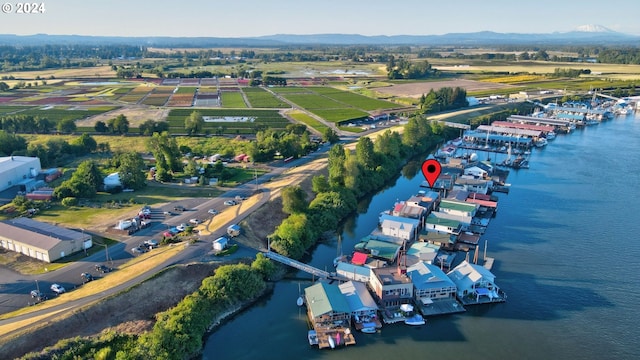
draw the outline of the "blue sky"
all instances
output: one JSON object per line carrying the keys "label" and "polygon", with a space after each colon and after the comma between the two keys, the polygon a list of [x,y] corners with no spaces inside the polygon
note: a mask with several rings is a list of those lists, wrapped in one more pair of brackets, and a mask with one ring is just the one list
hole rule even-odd
{"label": "blue sky", "polygon": [[587,0],[538,0],[534,1],[500,0],[395,0],[205,0],[45,0],[36,2],[45,4],[45,14],[17,14],[14,7],[11,13],[0,13],[0,34],[65,34],[119,36],[193,36],[216,37],[245,37],[278,34],[306,34],[339,33],[370,35],[435,35],[456,32],[492,31],[506,33],[545,33],[570,31],[581,25],[595,24],[628,34],[640,35],[640,0],[618,0],[614,2]]}

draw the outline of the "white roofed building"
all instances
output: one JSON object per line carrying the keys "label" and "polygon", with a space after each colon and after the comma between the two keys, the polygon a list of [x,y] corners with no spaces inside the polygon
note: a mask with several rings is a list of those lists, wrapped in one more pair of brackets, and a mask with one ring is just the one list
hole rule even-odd
{"label": "white roofed building", "polygon": [[[6,157],[0,157],[0,191],[3,191],[18,185],[33,182],[41,170],[41,165],[39,157],[13,156],[8,156]],[[34,190],[27,187],[26,191]]]}

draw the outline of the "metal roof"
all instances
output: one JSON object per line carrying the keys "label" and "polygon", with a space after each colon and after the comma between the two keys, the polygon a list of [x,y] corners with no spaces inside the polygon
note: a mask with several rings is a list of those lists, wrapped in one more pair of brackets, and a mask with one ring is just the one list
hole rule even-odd
{"label": "metal roof", "polygon": [[0,232],[3,238],[9,239],[41,249],[46,250],[50,250],[62,241],[73,241],[71,240],[84,241],[90,239],[91,235],[80,232],[60,227],[50,224],[33,220],[28,218],[21,217],[14,219],[0,222]]}
{"label": "metal roof", "polygon": [[324,282],[319,282],[309,287],[305,288],[305,293],[306,303],[310,308],[311,313],[313,317],[319,317],[330,312],[339,313],[350,313],[351,311],[348,303],[337,284],[328,284]]}

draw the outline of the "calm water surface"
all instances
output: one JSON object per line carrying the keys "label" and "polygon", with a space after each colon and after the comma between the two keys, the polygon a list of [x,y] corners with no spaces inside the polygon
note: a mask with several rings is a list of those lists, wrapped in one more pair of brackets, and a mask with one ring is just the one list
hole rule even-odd
{"label": "calm water surface", "polygon": [[[510,194],[500,194],[499,212],[482,238],[488,241],[488,255],[497,258],[493,270],[498,284],[508,295],[507,303],[468,308],[465,314],[429,318],[425,326],[415,328],[400,324],[385,325],[380,333],[370,335],[356,333],[356,346],[331,350],[311,348],[306,339],[307,324],[304,310],[296,306],[299,289],[310,285],[312,279],[304,273],[295,273],[295,278],[279,282],[271,296],[233,319],[208,337],[202,359],[414,359],[418,357],[437,359],[639,359],[640,309],[640,183],[640,114],[579,130],[569,135],[560,135],[545,148],[533,150],[529,169],[511,171],[508,180],[512,185]],[[378,213],[416,192],[424,177],[407,167],[395,183],[360,204],[358,214],[348,219],[342,231],[342,244],[336,240],[318,245],[308,262],[319,268],[331,268],[332,260],[343,248],[346,253],[376,226]]]}

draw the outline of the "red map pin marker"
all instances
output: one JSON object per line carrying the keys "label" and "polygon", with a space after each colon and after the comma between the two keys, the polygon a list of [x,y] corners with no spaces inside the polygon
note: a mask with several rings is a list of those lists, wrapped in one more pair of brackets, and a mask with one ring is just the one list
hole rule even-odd
{"label": "red map pin marker", "polygon": [[424,176],[429,184],[430,187],[433,187],[435,183],[441,172],[441,165],[437,160],[433,159],[428,159],[423,162],[421,169]]}

